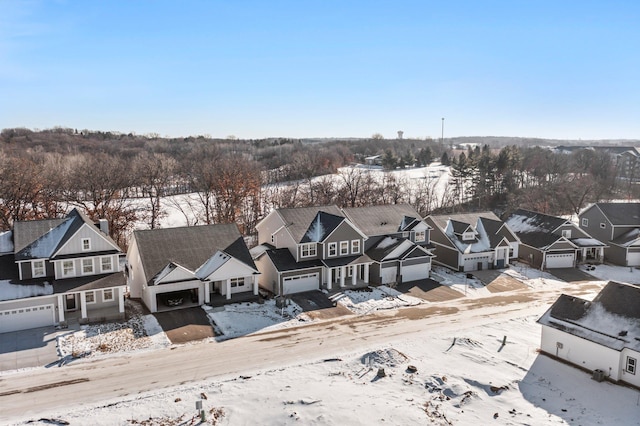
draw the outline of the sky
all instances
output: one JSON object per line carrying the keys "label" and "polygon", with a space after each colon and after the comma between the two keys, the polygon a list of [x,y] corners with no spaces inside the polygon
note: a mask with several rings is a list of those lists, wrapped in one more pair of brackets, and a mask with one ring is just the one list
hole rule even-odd
{"label": "sky", "polygon": [[288,1],[212,0],[149,1],[0,0],[0,128],[24,127],[35,129],[62,127],[177,137],[195,135],[247,138],[286,137],[369,137],[376,133],[393,139],[401,129],[405,137],[510,136],[568,139],[640,139],[640,3],[636,0],[508,0],[396,1],[292,0]]}

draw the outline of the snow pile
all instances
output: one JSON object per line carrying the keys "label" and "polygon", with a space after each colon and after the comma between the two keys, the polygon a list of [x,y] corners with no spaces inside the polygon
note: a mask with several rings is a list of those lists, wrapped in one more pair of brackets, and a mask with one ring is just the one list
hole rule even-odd
{"label": "snow pile", "polygon": [[431,277],[442,285],[449,287],[463,294],[469,298],[478,298],[490,296],[492,294],[478,278],[469,278],[466,273],[459,272],[455,272],[447,268],[436,266],[432,266]]}
{"label": "snow pile", "polygon": [[377,310],[382,310],[398,308],[408,306],[413,306],[425,302],[421,299],[403,294],[395,290],[385,286],[369,287],[365,289],[355,290],[346,290],[332,297],[334,301],[358,315],[364,315]]}
{"label": "snow pile", "polygon": [[226,305],[221,309],[215,309],[205,305],[203,307],[209,317],[216,327],[216,331],[222,335],[220,339],[234,338],[260,331],[268,331],[283,328],[298,326],[302,323],[307,323],[312,321],[303,311],[300,306],[292,302],[283,309],[276,307],[274,299],[268,300],[263,303],[239,303]]}
{"label": "snow pile", "polygon": [[394,348],[388,348],[386,349],[378,350],[367,353],[360,358],[360,362],[366,366],[373,367],[397,367],[408,362],[408,357]]}
{"label": "snow pile", "polygon": [[53,286],[45,281],[43,285],[33,284],[14,284],[9,280],[0,280],[0,301],[20,299],[30,297],[49,295],[53,294]]}

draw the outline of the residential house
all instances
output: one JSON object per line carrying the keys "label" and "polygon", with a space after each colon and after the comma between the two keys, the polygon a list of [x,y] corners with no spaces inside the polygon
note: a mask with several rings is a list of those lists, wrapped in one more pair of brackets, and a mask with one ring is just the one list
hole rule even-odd
{"label": "residential house", "polygon": [[127,256],[128,262],[128,279],[131,297],[140,298],[151,312],[183,308],[205,304],[217,305],[258,299],[258,271],[252,259],[244,240],[235,224],[217,224],[211,225],[134,231]]}
{"label": "residential house", "polygon": [[251,249],[260,273],[260,286],[277,295],[283,295],[326,288],[367,286],[369,279],[369,268],[372,261],[364,252],[366,237],[357,227],[346,218],[338,206],[277,209],[272,211],[255,226],[258,232],[258,246]]}
{"label": "residential house", "polygon": [[637,368],[640,354],[640,288],[633,285],[614,282],[609,282],[592,301],[563,294],[556,301],[538,321],[542,325],[541,344],[542,352],[570,363],[582,369],[595,372],[594,378],[604,377],[616,382],[620,381],[640,388],[640,373]]}
{"label": "residential house", "polygon": [[492,212],[445,215],[428,215],[424,220],[432,229],[430,234],[435,256],[434,262],[458,271],[471,271],[495,268],[504,268],[508,266],[511,259],[518,257],[519,241],[516,235]]}
{"label": "residential house", "polygon": [[429,251],[434,247],[430,243],[430,228],[412,206],[405,204],[394,204],[341,209],[345,216],[366,235],[365,252],[373,261],[369,270],[369,281],[374,284],[387,284],[425,279],[429,278],[433,254]]}
{"label": "residential house", "polygon": [[624,266],[640,266],[640,203],[596,203],[587,208],[579,214],[579,227],[597,239],[606,243],[607,247],[604,252],[604,259],[609,262]]}
{"label": "residential house", "polygon": [[0,260],[0,333],[66,323],[73,321],[82,323],[124,318],[124,295],[126,284],[120,261],[123,252],[109,236],[107,222],[103,220],[96,224],[78,209],[73,209],[65,218],[33,221],[20,221],[15,223],[12,233],[3,233]]}
{"label": "residential house", "polygon": [[519,257],[531,265],[541,269],[564,268],[571,268],[582,262],[594,262],[599,263],[603,262],[605,244],[598,240],[593,238],[570,220],[527,210],[519,209],[509,216],[505,223],[516,235],[520,239],[519,252]]}

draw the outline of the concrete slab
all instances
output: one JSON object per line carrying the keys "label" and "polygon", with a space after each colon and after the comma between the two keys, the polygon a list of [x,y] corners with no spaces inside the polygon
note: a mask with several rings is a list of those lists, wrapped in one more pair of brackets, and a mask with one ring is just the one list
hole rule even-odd
{"label": "concrete slab", "polygon": [[172,343],[185,343],[191,341],[200,340],[214,336],[214,330],[205,311],[200,306],[157,313],[154,315]]}
{"label": "concrete slab", "polygon": [[59,359],[57,348],[57,336],[75,330],[56,330],[53,326],[0,334],[0,371],[5,371],[26,368],[45,366],[49,364],[57,362]]}
{"label": "concrete slab", "polygon": [[575,283],[593,281],[598,281],[599,279],[579,269],[575,268],[560,268],[556,269],[550,269],[546,271],[563,281],[568,282]]}
{"label": "concrete slab", "polygon": [[[335,318],[353,313],[341,305],[336,305],[334,301],[330,299],[330,296],[320,291],[315,290],[313,291],[291,294],[290,296],[292,301],[300,306],[307,315],[313,319],[328,319]],[[337,290],[332,293],[334,295],[341,293]]]}
{"label": "concrete slab", "polygon": [[406,294],[425,300],[432,302],[438,302],[451,300],[463,297],[465,296],[463,294],[446,286],[444,286],[434,280],[428,279],[402,283],[397,285],[394,289],[404,294]]}
{"label": "concrete slab", "polygon": [[484,270],[480,271],[476,271],[470,272],[473,276],[485,284],[485,288],[491,292],[496,293],[509,291],[527,289],[526,285],[512,277],[501,272],[501,270]]}

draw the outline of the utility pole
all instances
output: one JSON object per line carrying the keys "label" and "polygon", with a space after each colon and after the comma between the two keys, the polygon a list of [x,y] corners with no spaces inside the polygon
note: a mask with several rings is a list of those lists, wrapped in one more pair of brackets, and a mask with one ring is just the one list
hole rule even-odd
{"label": "utility pole", "polygon": [[441,131],[441,145],[444,145],[444,139],[443,141],[444,133],[444,122],[445,118],[444,117],[440,120],[442,120]]}

